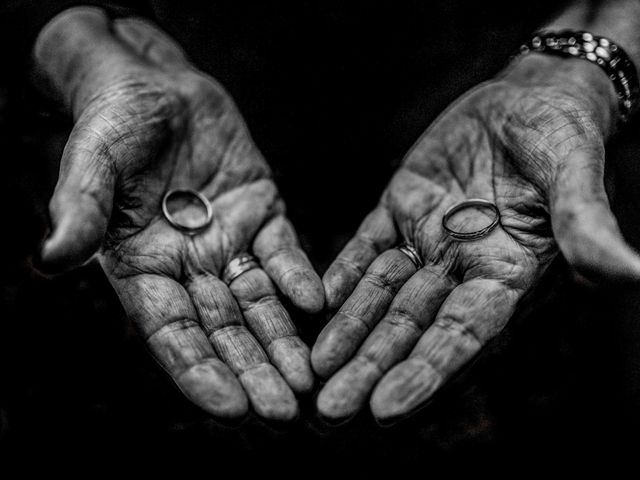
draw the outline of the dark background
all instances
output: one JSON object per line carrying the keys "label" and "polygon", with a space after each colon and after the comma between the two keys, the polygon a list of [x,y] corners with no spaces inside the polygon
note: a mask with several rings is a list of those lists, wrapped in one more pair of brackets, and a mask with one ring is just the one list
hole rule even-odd
{"label": "dark background", "polygon": [[[213,475],[225,465],[260,468],[269,473],[294,472],[294,465],[317,471],[347,463],[364,468],[416,466],[427,475],[433,467],[503,469],[508,461],[517,461],[519,472],[560,460],[569,468],[624,465],[634,459],[640,415],[639,289],[626,288],[594,289],[575,280],[561,259],[554,263],[538,290],[526,302],[503,334],[487,347],[477,360],[421,413],[391,428],[379,428],[366,411],[342,427],[323,424],[313,414],[313,398],[303,399],[304,417],[293,426],[266,425],[254,417],[238,425],[218,425],[189,404],[145,352],[96,263],[59,278],[45,278],[30,267],[30,259],[46,229],[46,203],[55,183],[58,160],[70,127],[69,121],[47,109],[32,91],[4,87],[1,93],[0,150],[3,156],[0,186],[0,462],[13,460],[23,468],[79,465],[84,459],[101,469],[137,462],[143,467],[202,466]],[[313,261],[321,274],[376,202],[395,167],[420,134],[444,107],[467,89],[497,73],[521,42],[560,6],[559,2],[514,3],[457,1],[353,2],[213,2],[207,7],[185,0],[153,2],[157,21],[184,45],[194,62],[224,84],[238,103],[257,143],[273,167],[292,218]],[[614,140],[608,151],[611,197],[626,238],[640,248],[640,140],[636,121]],[[294,311],[305,339],[311,343],[326,320],[325,316],[309,317]]]}

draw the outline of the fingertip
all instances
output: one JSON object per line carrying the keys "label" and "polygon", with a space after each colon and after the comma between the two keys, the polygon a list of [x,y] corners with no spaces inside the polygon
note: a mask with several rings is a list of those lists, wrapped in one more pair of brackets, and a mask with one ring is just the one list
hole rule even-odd
{"label": "fingertip", "polygon": [[246,371],[240,376],[240,380],[250,398],[251,404],[257,415],[267,420],[279,422],[290,422],[296,419],[299,414],[299,409],[298,404],[292,391],[273,366],[269,364],[264,364]]}
{"label": "fingertip", "polygon": [[428,364],[420,359],[414,358],[406,361],[392,369],[379,383],[374,390],[369,403],[372,414],[379,424],[391,424],[408,415],[428,400],[439,387],[441,383],[441,378]]}
{"label": "fingertip", "polygon": [[311,393],[315,386],[315,378],[308,355],[305,362],[297,365],[297,368],[283,369],[281,371],[286,381],[294,392],[299,395],[305,395]]}
{"label": "fingertip", "polygon": [[369,404],[371,412],[376,422],[382,425],[388,425],[396,422],[401,416],[401,411],[396,402],[392,392],[382,384],[377,388],[375,389],[370,399]]}
{"label": "fingertip", "polygon": [[357,283],[357,278],[353,278],[349,273],[338,267],[334,264],[329,267],[322,280],[325,294],[327,308],[330,310],[338,310],[346,300]]}
{"label": "fingertip", "polygon": [[360,319],[342,312],[338,312],[330,322],[325,327],[321,332],[311,352],[311,363],[313,368],[317,375],[324,379],[326,379],[334,373],[352,357],[364,338],[368,335],[369,331],[366,324]]}
{"label": "fingertip", "polygon": [[307,394],[311,392],[315,385],[315,380],[312,368],[310,362],[310,352],[308,347],[302,341],[298,336],[289,336],[274,340],[269,347],[269,353],[271,359],[293,391],[297,394]]}
{"label": "fingertip", "polygon": [[315,386],[315,378],[310,368],[309,372],[305,372],[302,374],[288,376],[286,379],[288,383],[294,392],[299,395],[306,395],[310,394],[313,390]]}
{"label": "fingertip", "polygon": [[218,359],[193,366],[178,377],[176,383],[186,396],[195,404],[214,417],[226,420],[237,420],[246,416],[249,408],[248,399],[236,378],[228,368]]}
{"label": "fingertip", "polygon": [[55,275],[64,273],[76,267],[81,265],[91,257],[97,248],[87,248],[79,250],[75,250],[69,247],[65,248],[64,239],[54,235],[51,239],[47,240],[34,258],[34,266],[41,272],[48,275]]}
{"label": "fingertip", "polygon": [[339,367],[339,362],[335,360],[336,357],[329,342],[323,342],[319,339],[314,346],[311,352],[311,364],[314,372],[322,379],[328,379]]}
{"label": "fingertip", "polygon": [[316,402],[316,406],[318,414],[323,421],[332,425],[336,425],[344,423],[351,419],[356,413],[344,402],[334,394],[330,387],[325,386],[318,396]]}
{"label": "fingertip", "polygon": [[50,237],[44,241],[36,262],[44,273],[62,273],[79,266],[88,261],[99,248],[106,232],[107,224],[106,219],[92,217],[85,215],[83,210],[69,207],[65,213],[56,221],[56,225]]}
{"label": "fingertip", "polygon": [[312,270],[304,269],[294,274],[288,283],[289,296],[292,301],[297,307],[306,312],[312,314],[317,313],[323,310],[325,303],[325,294],[322,282],[319,276]]}
{"label": "fingertip", "polygon": [[330,369],[325,366],[325,355],[323,351],[321,346],[316,343],[311,352],[311,363],[313,371],[322,379],[328,378],[331,374]]}
{"label": "fingertip", "polygon": [[316,404],[319,415],[325,420],[331,423],[340,423],[348,420],[357,414],[357,413],[366,402],[366,398],[375,379],[371,377],[367,371],[362,369],[362,365],[357,362],[352,362],[336,373],[327,383],[323,388],[318,396]]}
{"label": "fingertip", "polygon": [[322,280],[325,293],[325,301],[326,305],[329,310],[337,310],[342,304],[344,299],[342,298],[341,291],[339,287],[339,282],[332,273],[327,272]]}

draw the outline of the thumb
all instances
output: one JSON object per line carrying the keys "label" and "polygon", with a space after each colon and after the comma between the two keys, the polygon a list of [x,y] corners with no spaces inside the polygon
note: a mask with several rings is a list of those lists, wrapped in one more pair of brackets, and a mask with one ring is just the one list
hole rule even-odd
{"label": "thumb", "polygon": [[626,243],[610,208],[604,186],[604,147],[599,145],[592,148],[585,148],[573,152],[560,164],[551,194],[551,216],[553,231],[560,249],[567,260],[579,274],[592,281],[604,280],[622,282],[640,282],[640,256]]}
{"label": "thumb", "polygon": [[38,268],[48,273],[59,273],[82,264],[90,258],[101,245],[111,215],[116,175],[108,136],[100,134],[107,131],[106,121],[99,118],[93,121],[86,122],[81,119],[74,128],[65,147],[61,162],[59,178],[49,206],[52,228],[52,233],[45,242],[40,253]]}

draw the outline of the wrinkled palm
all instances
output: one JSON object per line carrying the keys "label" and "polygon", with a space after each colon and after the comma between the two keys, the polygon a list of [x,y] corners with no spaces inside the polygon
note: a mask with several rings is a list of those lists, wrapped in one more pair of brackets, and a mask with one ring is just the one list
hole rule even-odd
{"label": "wrinkled palm", "polygon": [[[192,401],[218,417],[236,417],[245,413],[249,403],[261,416],[282,420],[294,418],[298,407],[293,392],[308,392],[313,386],[308,347],[299,339],[291,319],[279,301],[272,281],[298,306],[310,312],[323,308],[323,287],[299,245],[267,165],[250,138],[244,122],[227,94],[210,78],[193,69],[173,42],[147,23],[132,19],[115,20],[112,34],[108,32],[105,17],[88,16],[87,35],[103,36],[102,64],[113,62],[110,69],[97,76],[92,90],[80,107],[74,106],[76,123],[63,154],[60,178],[50,207],[55,231],[43,248],[43,262],[60,266],[82,262],[100,246],[100,260],[125,309],[145,339],[151,352]],[[215,213],[210,227],[194,236],[172,228],[160,212],[164,193],[175,188],[191,188],[209,198]],[[219,279],[232,257],[244,252],[254,252],[263,267],[246,272],[228,286]],[[197,223],[203,214],[195,205],[180,204],[174,214],[185,223]]]}
{"label": "wrinkled palm", "polygon": [[[624,278],[640,278],[639,259],[623,242],[609,209],[603,186],[603,133],[583,99],[563,86],[523,87],[503,78],[477,87],[452,105],[416,143],[386,189],[377,208],[366,219],[323,277],[329,306],[340,309],[324,329],[312,351],[312,364],[320,376],[330,379],[319,395],[318,408],[325,417],[344,420],[359,411],[370,396],[373,414],[381,421],[392,421],[418,408],[507,324],[520,298],[531,289],[557,251],[556,240],[571,263],[584,272],[600,271]],[[442,228],[443,215],[450,206],[472,197],[494,201],[501,213],[501,224],[484,238],[469,242],[455,241]],[[480,209],[466,209],[453,216],[451,224],[457,231],[475,231],[489,224],[492,215]],[[418,272],[408,257],[392,247],[404,241],[414,245],[426,264]]]}

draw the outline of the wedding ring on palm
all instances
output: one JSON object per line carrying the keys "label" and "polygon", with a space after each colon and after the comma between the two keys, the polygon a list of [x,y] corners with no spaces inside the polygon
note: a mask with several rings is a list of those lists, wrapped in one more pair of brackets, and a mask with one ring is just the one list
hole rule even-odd
{"label": "wedding ring on palm", "polygon": [[[493,229],[500,223],[500,212],[496,204],[487,200],[474,198],[457,203],[451,206],[444,214],[442,220],[442,226],[449,236],[459,241],[471,241],[483,238],[490,234]],[[491,211],[491,218],[489,223],[485,226],[476,230],[468,231],[457,230],[451,226],[451,220],[456,214],[464,210],[473,208]]]}
{"label": "wedding ring on palm", "polygon": [[[213,219],[213,209],[209,200],[202,194],[192,189],[184,188],[169,190],[164,196],[162,200],[162,212],[165,218],[172,227],[190,235],[194,235],[206,229],[211,223]],[[173,203],[180,203],[180,211],[175,211]],[[204,208],[204,212],[198,211]]]}

